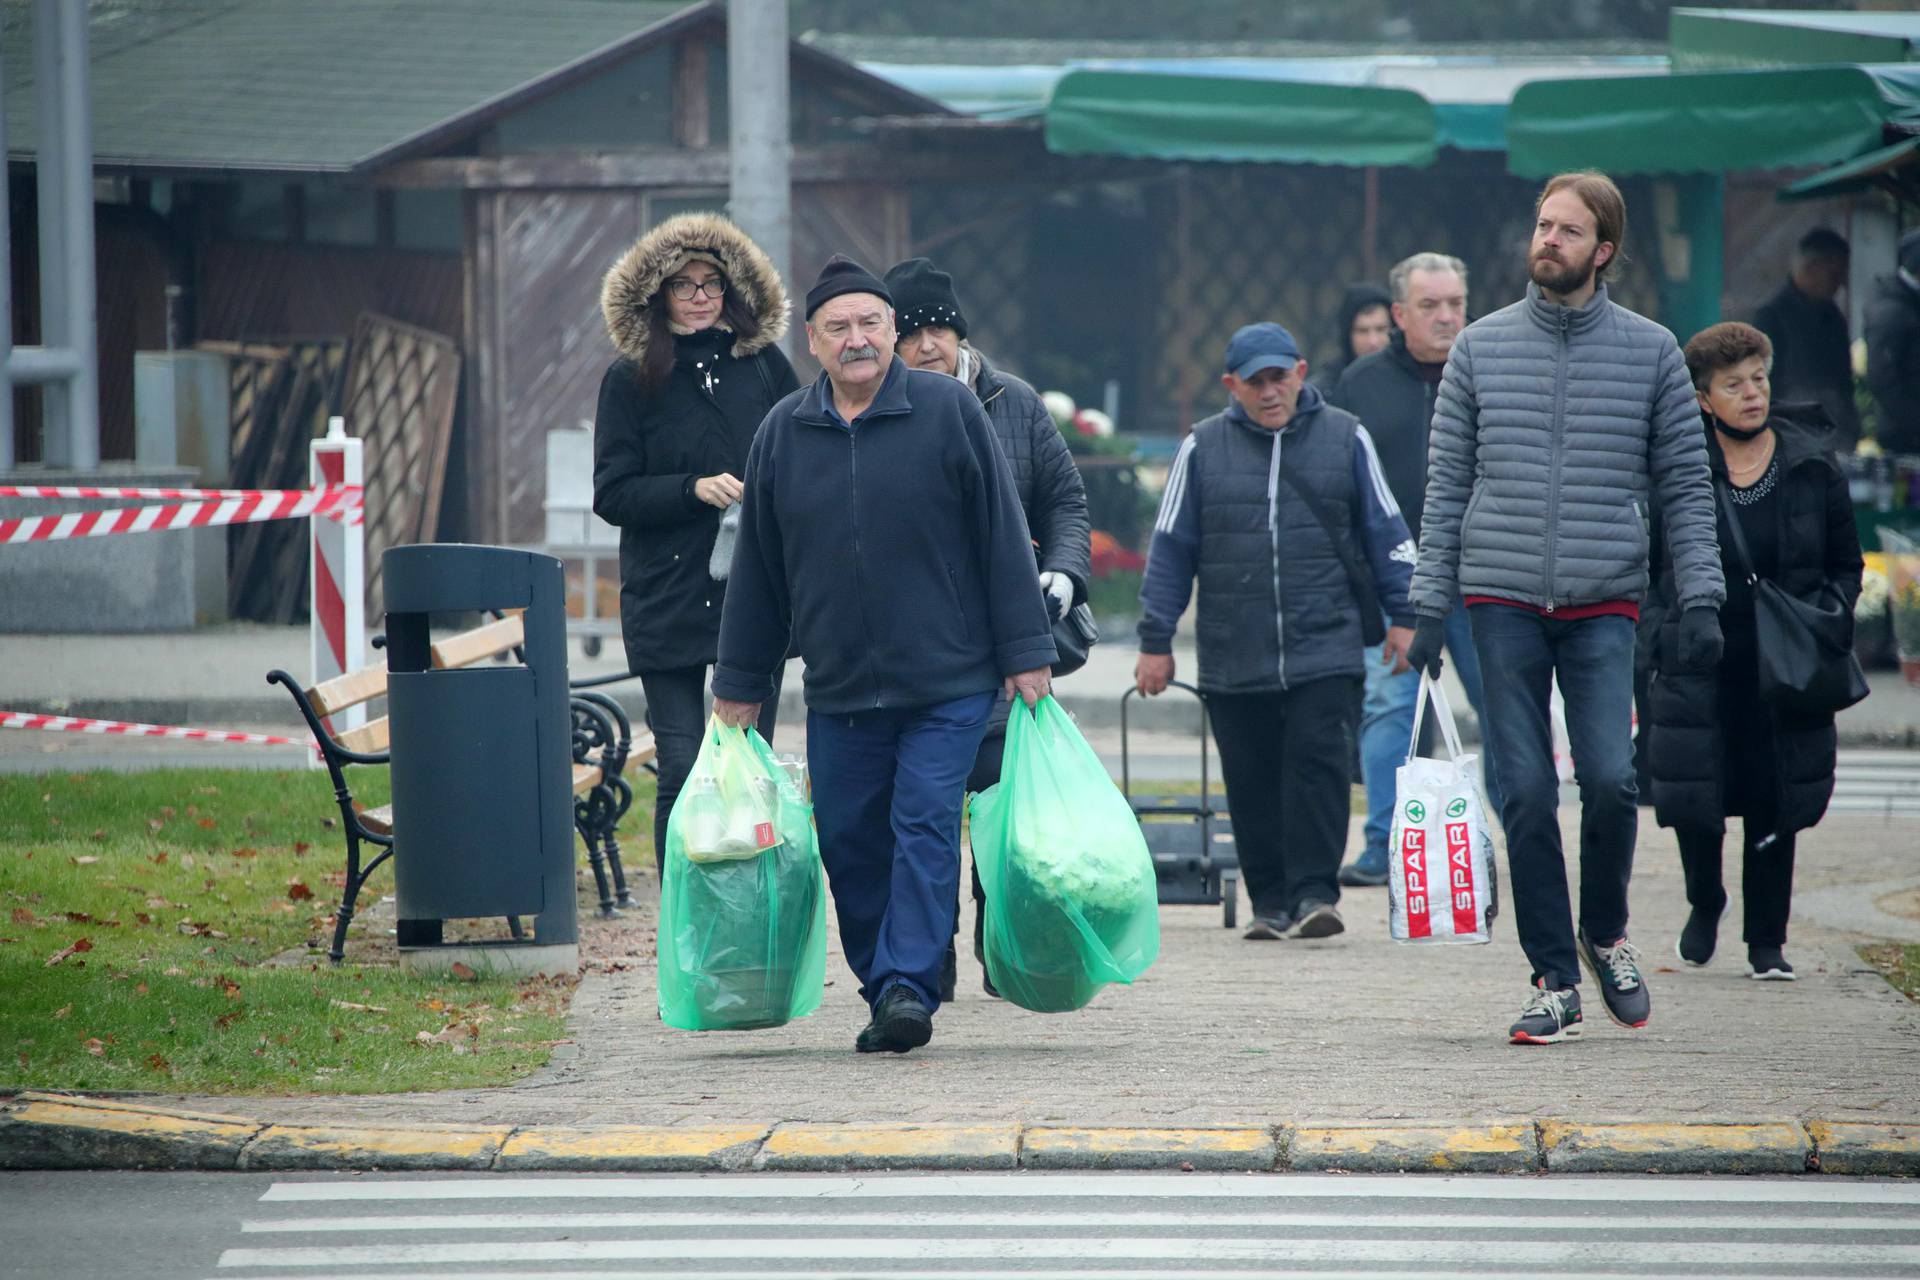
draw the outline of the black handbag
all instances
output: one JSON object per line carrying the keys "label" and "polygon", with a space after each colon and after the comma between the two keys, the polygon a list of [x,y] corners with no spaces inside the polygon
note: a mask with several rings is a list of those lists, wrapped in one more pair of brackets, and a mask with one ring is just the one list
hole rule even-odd
{"label": "black handbag", "polygon": [[1052,625],[1052,638],[1057,651],[1057,659],[1051,666],[1051,675],[1056,678],[1073,673],[1085,665],[1088,660],[1091,647],[1101,638],[1089,604],[1081,603],[1064,612]]}
{"label": "black handbag", "polygon": [[1360,627],[1363,643],[1369,647],[1381,645],[1385,640],[1387,624],[1371,574],[1363,569],[1349,547],[1340,538],[1334,517],[1320,498],[1310,492],[1282,467],[1279,476],[1305,504],[1323,529],[1332,548],[1344,567],[1360,610]]}
{"label": "black handbag", "polygon": [[1822,585],[1810,600],[1756,574],[1736,512],[1732,509],[1725,481],[1716,477],[1716,492],[1730,532],[1732,545],[1745,580],[1753,591],[1760,697],[1780,712],[1803,717],[1829,716],[1867,697],[1869,688],[1853,647],[1854,617],[1842,593],[1830,583]]}

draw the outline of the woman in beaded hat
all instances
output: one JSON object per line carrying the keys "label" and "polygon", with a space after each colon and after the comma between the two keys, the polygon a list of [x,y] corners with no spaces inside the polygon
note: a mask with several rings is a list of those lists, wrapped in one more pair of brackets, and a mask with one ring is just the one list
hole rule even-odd
{"label": "woman in beaded hat", "polygon": [[[629,669],[641,678],[658,753],[659,780],[654,823],[656,861],[663,861],[668,813],[692,767],[706,722],[705,683],[718,643],[730,538],[737,520],[748,447],[767,410],[799,385],[792,366],[775,344],[787,330],[789,301],[773,263],[737,226],[715,213],[674,216],[648,232],[607,272],[600,299],[607,330],[617,354],[601,382],[595,428],[594,511],[621,530],[621,621]],[[769,700],[758,728],[771,740],[778,698]]]}

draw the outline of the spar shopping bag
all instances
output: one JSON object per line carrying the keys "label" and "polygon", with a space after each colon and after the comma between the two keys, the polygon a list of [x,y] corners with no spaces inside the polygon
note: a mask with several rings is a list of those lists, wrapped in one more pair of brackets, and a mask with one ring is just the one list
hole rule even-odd
{"label": "spar shopping bag", "polygon": [[[810,804],[756,731],[725,727],[713,721],[700,755],[717,795],[746,795],[736,810],[704,811],[709,799],[682,791],[669,817],[657,940],[658,1008],[665,1024],[688,1030],[742,1030],[777,1026],[815,1011],[823,996],[826,945],[825,884]],[[707,852],[695,858],[688,833],[694,827]]]}
{"label": "spar shopping bag", "polygon": [[1153,963],[1159,951],[1158,898],[1152,861],[1133,812],[1097,756],[1059,705],[1049,696],[1030,709],[1016,701],[1009,718],[1001,781],[971,798],[970,841],[985,893],[986,966],[996,988],[1012,1003],[1036,1012],[1065,1012],[1085,1006],[1107,983],[1130,983]]}
{"label": "spar shopping bag", "polygon": [[[1412,943],[1488,943],[1498,908],[1497,869],[1478,776],[1478,756],[1465,754],[1443,686],[1423,672],[1407,761],[1396,772],[1395,810],[1389,849],[1390,934],[1396,941]],[[1421,724],[1431,698],[1451,758],[1444,761],[1417,756]]]}

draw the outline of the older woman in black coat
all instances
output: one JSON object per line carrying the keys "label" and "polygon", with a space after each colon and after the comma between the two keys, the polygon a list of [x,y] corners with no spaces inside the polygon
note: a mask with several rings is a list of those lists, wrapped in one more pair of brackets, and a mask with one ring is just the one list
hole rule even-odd
{"label": "older woman in black coat", "polygon": [[[788,299],[774,264],[742,231],[718,214],[687,214],[668,219],[641,238],[610,270],[603,285],[601,309],[617,355],[602,380],[595,429],[594,511],[621,530],[621,620],[629,670],[641,677],[660,770],[654,822],[656,863],[664,859],[667,818],[696,758],[707,715],[705,696],[707,669],[716,656],[728,561],[722,517],[737,517],[748,448],[767,410],[799,385],[792,366],[775,344],[787,329]],[[766,702],[759,731],[771,740],[778,696]]]}
{"label": "older woman in black coat", "polygon": [[1760,699],[1753,592],[1732,540],[1729,518],[1737,520],[1756,573],[1803,597],[1833,586],[1851,607],[1860,592],[1863,566],[1847,483],[1822,437],[1772,407],[1767,380],[1772,345],[1762,332],[1744,323],[1724,323],[1705,329],[1686,345],[1685,356],[1700,400],[1719,509],[1719,541],[1729,596],[1720,614],[1726,649],[1718,670],[1693,674],[1674,661],[1679,613],[1656,521],[1648,624],[1655,638],[1649,699],[1649,761],[1657,820],[1676,831],[1691,912],[1675,948],[1683,962],[1700,967],[1712,959],[1727,895],[1721,872],[1725,819],[1743,818],[1744,935],[1752,978],[1790,981],[1795,975],[1784,955],[1797,833],[1821,820],[1835,785],[1836,735],[1832,716],[1798,717],[1779,712]]}

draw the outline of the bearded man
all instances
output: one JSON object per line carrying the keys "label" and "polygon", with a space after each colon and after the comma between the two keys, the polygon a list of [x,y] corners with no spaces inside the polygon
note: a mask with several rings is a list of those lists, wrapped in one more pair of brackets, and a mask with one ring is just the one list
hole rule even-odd
{"label": "bearded man", "polygon": [[[1580,968],[1591,972],[1612,1021],[1636,1029],[1649,1021],[1650,1000],[1628,932],[1628,890],[1638,817],[1631,737],[1635,626],[1649,577],[1650,500],[1662,509],[1682,613],[1675,659],[1692,670],[1711,668],[1721,655],[1718,609],[1725,597],[1704,435],[1685,360],[1668,330],[1610,301],[1603,276],[1619,257],[1626,226],[1625,200],[1605,174],[1588,171],[1554,176],[1537,199],[1526,298],[1465,327],[1447,357],[1434,411],[1419,555],[1410,596],[1418,618],[1409,664],[1438,675],[1447,613],[1463,601],[1485,681],[1488,745],[1502,794],[1517,932],[1532,967],[1533,994],[1508,1032],[1513,1043],[1556,1043],[1581,1032]],[[1582,805],[1579,929],[1574,931],[1557,811],[1559,784],[1552,757],[1548,699],[1556,675],[1562,692]]]}

